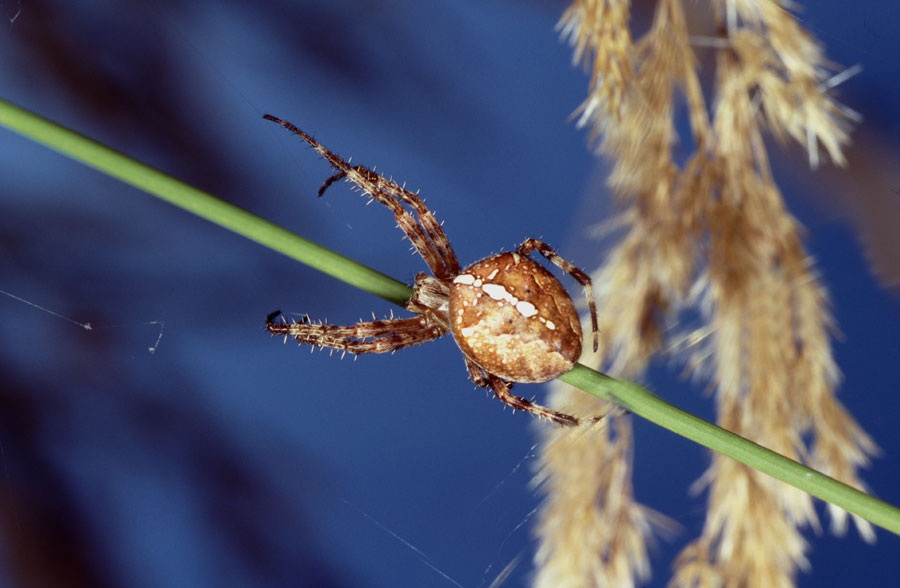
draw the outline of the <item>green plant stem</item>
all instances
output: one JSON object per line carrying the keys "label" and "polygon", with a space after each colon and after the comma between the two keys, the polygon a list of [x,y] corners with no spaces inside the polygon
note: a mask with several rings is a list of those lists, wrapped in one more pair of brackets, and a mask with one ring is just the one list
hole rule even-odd
{"label": "green plant stem", "polygon": [[[0,124],[36,141],[182,208],[350,284],[402,306],[411,294],[409,286],[287,231],[280,227],[117,152],[99,143],[0,99]],[[722,453],[861,517],[900,536],[900,509],[857,490],[673,406],[634,382],[614,379],[579,364],[560,379],[587,392],[616,403],[629,411],[706,447]]]}
{"label": "green plant stem", "polygon": [[363,289],[403,306],[411,294],[409,287],[387,276],[288,231],[270,222],[109,148],[91,139],[0,99],[0,123],[61,153],[182,208],[354,286]]}
{"label": "green plant stem", "polygon": [[894,533],[900,535],[900,509],[720,427],[671,405],[637,383],[613,378],[577,363],[574,368],[559,379],[601,398],[606,399],[660,426],[776,478],[819,498],[838,506]]}

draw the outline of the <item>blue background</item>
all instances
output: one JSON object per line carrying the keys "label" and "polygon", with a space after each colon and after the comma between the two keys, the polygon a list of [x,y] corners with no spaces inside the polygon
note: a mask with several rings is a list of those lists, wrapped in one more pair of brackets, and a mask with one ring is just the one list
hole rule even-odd
{"label": "blue background", "polygon": [[[342,359],[280,343],[263,332],[263,319],[276,308],[344,324],[392,309],[385,303],[6,131],[0,131],[2,290],[94,328],[90,330],[0,295],[0,542],[0,584],[122,586],[487,586],[511,562],[510,587],[527,583],[535,543],[530,530],[538,498],[528,486],[535,466],[533,424],[473,387],[450,338],[390,355]],[[0,27],[0,95],[395,277],[408,281],[423,268],[384,211],[339,186],[319,200],[313,194],[331,170],[299,141],[259,117],[268,111],[312,132],[330,148],[423,190],[464,264],[516,245],[525,237],[542,237],[582,267],[596,268],[604,252],[584,235],[610,206],[598,197],[606,170],[567,117],[584,98],[587,79],[553,29],[565,3],[528,1],[260,2],[56,2],[43,0],[3,3],[11,22]],[[826,204],[822,178],[832,178],[859,201],[878,196],[896,208],[900,186],[871,175],[865,189],[836,173],[810,174],[798,148],[772,145],[778,179],[794,212],[809,229],[805,239],[831,292],[840,331],[834,349],[845,378],[839,397],[885,451],[863,475],[876,495],[900,505],[900,307],[897,296],[875,279],[840,203]],[[885,146],[874,160],[860,150],[849,155],[897,176],[900,105],[900,16],[893,2],[817,2],[802,17],[839,64],[864,64],[864,72],[841,87],[842,99],[866,117],[858,142]],[[637,419],[634,486],[639,500],[677,520],[682,530],[653,548],[653,586],[665,586],[674,555],[701,530],[705,501],[687,492],[709,463],[706,450]],[[811,570],[798,576],[800,586],[899,585],[900,538],[880,530],[872,547],[851,531],[844,539],[809,532]],[[710,419],[714,414],[701,386],[682,381],[677,363],[663,360],[647,376],[646,384],[677,405]],[[895,227],[887,227],[888,258],[899,256]]]}

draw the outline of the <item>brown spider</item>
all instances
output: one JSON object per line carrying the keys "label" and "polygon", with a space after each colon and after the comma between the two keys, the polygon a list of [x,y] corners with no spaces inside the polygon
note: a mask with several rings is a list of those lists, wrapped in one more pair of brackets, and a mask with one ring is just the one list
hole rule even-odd
{"label": "brown spider", "polygon": [[[294,337],[298,342],[360,354],[388,352],[433,340],[451,332],[462,352],[471,380],[480,387],[491,387],[498,398],[509,405],[565,425],[578,425],[576,418],[533,403],[510,393],[512,382],[535,383],[548,381],[570,370],[582,353],[582,328],[571,298],[555,276],[528,257],[534,249],[582,284],[591,314],[595,352],[599,341],[596,310],[589,276],[559,256],[550,246],[536,239],[526,239],[515,252],[498,253],[461,269],[447,236],[419,196],[363,166],[352,166],[294,125],[267,114],[263,118],[277,123],[303,138],[338,171],[320,187],[319,196],[333,183],[344,178],[356,185],[362,192],[392,210],[398,224],[433,273],[433,277],[420,272],[415,278],[414,292],[406,307],[419,316],[364,322],[351,326],[310,324],[307,317],[298,322],[274,322],[280,311],[270,314],[265,322],[269,333]],[[411,206],[418,220],[403,205]]]}

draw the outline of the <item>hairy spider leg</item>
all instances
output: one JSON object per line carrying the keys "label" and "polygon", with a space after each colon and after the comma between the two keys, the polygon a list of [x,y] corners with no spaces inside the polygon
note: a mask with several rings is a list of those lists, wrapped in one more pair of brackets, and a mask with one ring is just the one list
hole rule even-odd
{"label": "hairy spider leg", "polygon": [[443,336],[447,331],[435,325],[429,324],[424,317],[420,316],[398,319],[389,319],[364,322],[349,326],[311,324],[305,316],[300,322],[287,323],[274,321],[281,312],[277,311],[268,316],[266,320],[266,328],[272,335],[284,335],[292,337],[299,343],[344,350],[355,354],[372,353],[384,353],[430,341]]}
{"label": "hairy spider leg", "polygon": [[464,355],[465,364],[469,374],[470,379],[478,386],[483,388],[487,388],[491,386],[490,382],[487,380],[481,367],[473,361]]}
{"label": "hairy spider leg", "polygon": [[[546,418],[560,424],[570,426],[577,426],[580,422],[576,417],[550,409],[514,395],[510,391],[514,384],[491,374],[484,372],[482,368],[468,357],[464,357],[470,379],[479,387],[492,388],[497,398],[516,409],[527,411],[541,418]],[[592,417],[591,422],[598,422],[604,418],[600,417]]]}
{"label": "hairy spider leg", "polygon": [[514,408],[529,412],[541,418],[545,418],[562,425],[572,426],[576,426],[580,423],[576,417],[555,411],[522,398],[514,395],[510,391],[510,385],[500,378],[489,373],[485,372],[486,377],[498,399]]}
{"label": "hairy spider leg", "polygon": [[437,221],[434,215],[426,206],[423,200],[415,193],[408,190],[392,181],[385,181],[385,185],[381,188],[394,196],[401,199],[415,210],[419,220],[429,237],[441,256],[451,276],[457,275],[461,268],[448,238],[442,228],[441,223]]}
{"label": "hairy spider leg", "polygon": [[[438,279],[447,279],[456,275],[459,271],[459,264],[447,238],[439,224],[418,196],[371,170],[362,166],[353,166],[323,146],[312,137],[292,124],[276,117],[267,114],[262,117],[278,124],[302,138],[326,159],[339,172],[327,180],[320,189],[319,195],[338,179],[345,178],[355,184],[363,193],[367,194],[390,209],[394,214],[398,226],[408,237],[417,251]],[[400,202],[405,202],[414,208],[419,217],[418,221]]]}
{"label": "hairy spider leg", "polygon": [[597,351],[599,347],[599,333],[597,313],[591,279],[587,274],[557,254],[551,246],[537,239],[529,238],[524,241],[517,250],[520,255],[527,256],[535,249],[551,262],[566,272],[583,286],[585,297],[588,303],[591,318],[593,337],[593,351]]}
{"label": "hairy spider leg", "polygon": [[[410,191],[394,182],[388,180],[382,176],[378,175],[380,189],[394,197],[400,199],[414,209],[423,228],[440,255],[445,266],[453,276],[459,273],[461,268],[448,238],[433,213],[425,204],[418,194]],[[321,197],[327,189],[335,182],[347,176],[346,172],[341,171],[324,181],[317,194]],[[363,166],[354,166],[352,167],[362,174],[375,174]]]}
{"label": "hairy spider leg", "polygon": [[337,173],[325,180],[322,185],[319,189],[317,194],[320,198],[330,186],[334,183],[346,177],[346,173],[342,171]]}

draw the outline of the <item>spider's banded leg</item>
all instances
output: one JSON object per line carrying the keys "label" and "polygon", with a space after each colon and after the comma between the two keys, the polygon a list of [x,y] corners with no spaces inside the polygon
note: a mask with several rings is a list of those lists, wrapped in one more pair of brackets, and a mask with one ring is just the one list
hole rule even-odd
{"label": "spider's banded leg", "polygon": [[585,296],[588,303],[591,318],[593,337],[593,351],[597,351],[599,347],[599,334],[597,313],[591,279],[587,274],[557,254],[553,248],[540,240],[529,238],[524,241],[517,250],[520,255],[527,256],[535,249],[551,262],[566,272],[583,286]]}
{"label": "spider's banded leg", "polygon": [[322,185],[319,189],[317,194],[320,198],[330,186],[334,183],[346,177],[346,173],[342,171],[328,178]]}
{"label": "spider's banded leg", "polygon": [[434,215],[426,206],[423,200],[416,194],[393,182],[387,182],[383,189],[408,204],[415,210],[420,222],[442,259],[451,276],[457,275],[461,268],[448,238],[444,232],[441,225],[436,219]]}
{"label": "spider's banded leg", "polygon": [[485,374],[495,394],[500,400],[516,409],[527,411],[541,418],[546,418],[562,425],[573,426],[577,426],[579,423],[578,419],[570,415],[558,412],[534,403],[510,393],[509,385],[499,377],[489,374]]}
{"label": "spider's banded leg", "polygon": [[278,313],[274,313],[267,318],[266,328],[271,334],[289,336],[301,343],[347,351],[355,354],[388,352],[433,340],[445,334],[445,330],[437,326],[428,324],[424,317],[415,317],[364,322],[350,326],[324,325],[310,324],[304,320],[299,323],[279,323],[273,322]]}
{"label": "spider's banded leg", "polygon": [[[418,195],[379,174],[360,165],[351,167],[352,172],[341,172],[328,179],[319,190],[319,196],[333,183],[344,176],[359,187],[364,193],[368,194],[392,210],[399,226],[410,239],[416,249],[437,278],[447,278],[457,275],[461,268],[449,241],[440,224]],[[400,201],[412,207],[416,214],[415,218],[403,207]],[[437,261],[433,257],[436,253]]]}
{"label": "spider's banded leg", "polygon": [[[453,275],[450,262],[444,260],[441,253],[427,236],[426,231],[390,191],[404,191],[401,187],[363,166],[352,166],[337,155],[327,149],[312,137],[292,124],[266,113],[263,118],[279,124],[302,138],[326,159],[339,173],[329,178],[320,190],[320,194],[332,183],[344,176],[364,192],[390,209],[394,214],[397,223],[437,278],[447,278]],[[456,261],[453,255],[452,262]]]}
{"label": "spider's banded leg", "polygon": [[273,313],[267,320],[267,328],[271,334],[283,334],[294,336],[300,333],[322,334],[336,338],[369,338],[397,334],[407,334],[423,330],[431,327],[425,318],[420,316],[397,319],[386,319],[363,322],[348,326],[321,324],[311,324],[305,316],[300,322],[284,323],[279,323],[272,320],[278,315]]}
{"label": "spider's banded leg", "polygon": [[429,328],[429,329],[401,335],[390,335],[368,340],[338,338],[327,336],[306,337],[301,335],[294,336],[298,343],[311,345],[345,351],[355,354],[376,353],[385,353],[431,341],[440,337],[445,333],[437,328]]}
{"label": "spider's banded leg", "polygon": [[464,358],[470,379],[478,386],[484,388],[492,386],[485,376],[480,366],[470,359],[464,356]]}
{"label": "spider's banded leg", "polygon": [[[378,176],[377,180],[382,191],[405,202],[415,210],[419,222],[439,254],[444,265],[451,275],[457,275],[461,268],[447,236],[444,232],[441,225],[419,196],[394,182],[388,180],[382,176]],[[342,171],[326,180],[320,188],[318,193],[320,197],[335,182],[348,176],[346,172]],[[355,170],[364,175],[376,173],[362,166],[354,166]]]}

